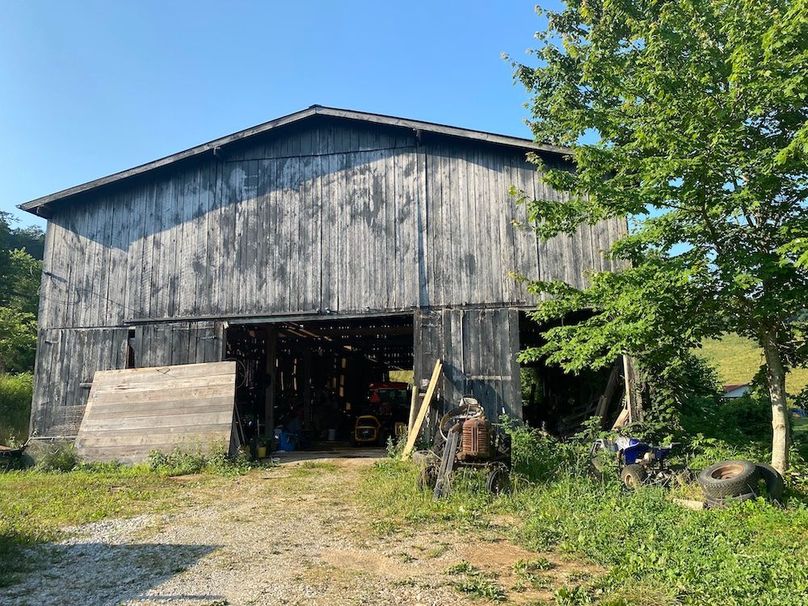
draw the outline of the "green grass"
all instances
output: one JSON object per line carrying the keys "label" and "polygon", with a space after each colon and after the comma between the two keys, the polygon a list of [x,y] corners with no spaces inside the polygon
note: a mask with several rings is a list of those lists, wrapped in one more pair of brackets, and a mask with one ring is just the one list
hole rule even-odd
{"label": "green grass", "polygon": [[483,575],[476,574],[466,576],[456,583],[455,587],[459,592],[471,595],[472,597],[484,599],[495,602],[504,602],[507,598],[504,588],[495,581]]}
{"label": "green grass", "polygon": [[542,574],[556,567],[555,565],[543,556],[529,560],[519,559],[512,566],[515,576],[519,579],[517,587],[522,588],[531,587],[535,589],[548,589],[552,584],[551,580]]}
{"label": "green grass", "polygon": [[[784,509],[760,499],[737,504],[725,510],[691,511],[675,503],[671,497],[701,498],[696,484],[671,491],[650,487],[628,494],[613,475],[598,483],[589,477],[588,434],[584,433],[563,442],[521,426],[512,431],[515,494],[497,499],[486,493],[479,474],[460,474],[449,498],[434,502],[430,493],[417,490],[415,465],[387,459],[368,471],[360,489],[361,502],[375,512],[379,525],[404,531],[413,526],[442,525],[471,530],[489,526],[489,520],[500,519],[503,514],[514,520],[508,538],[538,553],[535,558],[515,562],[513,567],[520,589],[532,585],[552,590],[557,605],[600,604],[604,606],[646,606],[720,604],[728,606],[755,605],[808,604],[808,485],[802,479],[806,473],[805,461],[796,454]],[[765,424],[757,419],[753,402],[719,407],[720,416],[709,416],[710,436],[692,436],[685,446],[694,470],[724,458],[766,459]],[[574,561],[582,558],[602,568],[604,572],[590,575],[566,575],[566,580],[541,573],[553,565],[539,554],[553,551]]]}
{"label": "green grass", "polygon": [[373,472],[361,483],[358,496],[361,503],[371,504],[376,512],[382,514],[375,524],[377,531],[384,529],[389,535],[404,527],[435,521],[450,522],[455,528],[470,529],[486,524],[480,514],[493,512],[497,505],[484,493],[484,476],[473,472],[456,474],[453,484],[454,489],[447,498],[434,502],[432,494],[418,489],[416,483],[418,473],[414,465],[389,458],[373,468]]}
{"label": "green grass", "polygon": [[[763,362],[763,355],[761,349],[753,342],[746,338],[734,334],[725,336],[719,340],[705,340],[700,353],[717,368],[721,381],[725,384],[740,384],[750,382]],[[795,395],[808,384],[808,368],[798,368],[790,371],[787,377],[786,385],[788,394]]]}
{"label": "green grass", "polygon": [[486,573],[470,564],[467,560],[463,560],[448,568],[447,574],[461,577],[454,585],[458,592],[464,593],[476,598],[486,599],[490,601],[499,602],[505,601],[507,597],[505,590],[495,579],[492,575]]}
{"label": "green grass", "polygon": [[628,495],[615,485],[600,486],[583,479],[568,478],[548,485],[523,491],[512,499],[511,507],[523,513],[526,522],[515,532],[519,542],[538,550],[555,549],[585,557],[607,568],[607,574],[588,588],[590,593],[602,592],[604,596],[630,591],[634,584],[639,583],[667,596],[669,604],[805,604],[805,589],[808,579],[808,509],[798,502],[785,511],[763,502],[749,502],[727,510],[691,511],[673,504],[662,489],[646,489]]}
{"label": "green grass", "polygon": [[[518,521],[512,531],[511,539],[538,552],[554,551],[582,557],[607,569],[605,575],[569,581],[568,585],[555,588],[556,604],[601,604],[613,606],[648,604],[796,605],[808,603],[808,506],[793,498],[785,510],[761,501],[745,502],[726,510],[692,511],[676,505],[662,489],[649,488],[628,494],[615,483],[599,484],[582,477],[567,476],[544,483],[526,486],[512,497],[492,498],[472,482],[457,484],[451,498],[437,503],[416,488],[413,466],[395,461],[384,461],[368,472],[362,488],[362,501],[384,521],[399,529],[430,524],[483,526],[492,513],[511,513]],[[450,570],[464,577],[457,589],[496,600],[487,580],[462,561]],[[517,574],[532,578],[548,566],[546,560],[538,558],[515,564]]]}
{"label": "green grass", "polygon": [[541,557],[529,560],[519,560],[513,564],[514,572],[518,575],[527,576],[536,572],[549,570],[555,566],[547,558]]}

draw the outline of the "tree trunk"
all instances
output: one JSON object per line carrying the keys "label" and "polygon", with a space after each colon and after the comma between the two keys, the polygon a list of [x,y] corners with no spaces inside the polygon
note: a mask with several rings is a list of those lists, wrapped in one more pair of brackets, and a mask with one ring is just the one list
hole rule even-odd
{"label": "tree trunk", "polygon": [[785,380],[785,371],[777,345],[774,329],[769,329],[762,336],[762,342],[767,368],[767,381],[771,400],[773,437],[772,442],[772,466],[782,474],[788,469],[789,463],[790,433],[790,424],[789,413],[786,401]]}

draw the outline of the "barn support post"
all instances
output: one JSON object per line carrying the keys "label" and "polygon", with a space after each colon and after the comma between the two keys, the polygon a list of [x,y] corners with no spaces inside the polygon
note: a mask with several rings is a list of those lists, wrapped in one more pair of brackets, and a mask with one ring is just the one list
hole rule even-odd
{"label": "barn support post", "polygon": [[311,372],[312,354],[311,349],[307,348],[302,353],[302,363],[303,379],[302,394],[304,415],[303,426],[305,430],[312,430],[312,417],[313,401]]}
{"label": "barn support post", "polygon": [[266,353],[266,365],[265,369],[266,373],[265,401],[264,420],[265,425],[264,434],[270,440],[274,432],[274,410],[276,370],[277,329],[273,326],[268,326],[265,333]]}
{"label": "barn support post", "polygon": [[605,426],[609,411],[609,407],[618,385],[620,361],[619,360],[613,364],[603,395],[600,396],[595,413],[595,416],[601,417],[601,426]]}
{"label": "barn support post", "polygon": [[520,351],[521,347],[519,328],[519,311],[516,309],[507,309],[508,331],[509,338],[508,343],[508,356],[502,362],[509,371],[510,377],[510,388],[506,402],[505,414],[513,419],[523,419],[521,380],[521,366],[518,360],[518,355]]}
{"label": "barn support post", "polygon": [[413,383],[411,391],[411,398],[408,422],[408,433],[411,433],[413,428],[419,407],[420,407],[421,401],[420,389],[416,383]]}

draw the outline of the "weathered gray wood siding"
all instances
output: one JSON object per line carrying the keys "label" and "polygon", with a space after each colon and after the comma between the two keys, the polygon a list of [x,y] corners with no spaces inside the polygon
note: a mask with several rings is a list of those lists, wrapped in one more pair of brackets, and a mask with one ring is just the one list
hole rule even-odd
{"label": "weathered gray wood siding", "polygon": [[[75,328],[45,329],[39,331],[31,425],[32,435],[57,436],[73,436],[78,430],[89,395],[89,386],[96,370],[124,369],[127,363],[129,327],[115,328]],[[224,333],[222,322],[202,321],[140,325],[134,328],[133,352],[135,367],[146,367],[219,361],[223,359]]]}
{"label": "weathered gray wood siding", "polygon": [[559,277],[580,286],[587,268],[609,269],[601,253],[625,227],[616,221],[581,228],[577,234],[539,245],[533,232],[514,225],[525,220],[524,209],[515,206],[507,191],[512,184],[537,195],[544,187],[519,150],[444,140],[417,146],[414,136],[374,128],[333,125],[301,129],[236,152],[225,150],[221,158],[167,172],[111,194],[95,193],[89,200],[67,204],[49,221],[41,318],[42,328],[116,326],[131,320],[199,318],[305,313],[327,310],[343,313],[471,304],[529,304],[528,293],[507,274],[517,272],[532,277]]}
{"label": "weathered gray wood siding", "polygon": [[31,429],[33,435],[62,436],[74,436],[81,421],[89,393],[88,385],[96,371],[123,368],[126,363],[126,342],[128,334],[128,328],[93,328],[89,329],[41,329],[39,333],[35,373],[35,384],[32,408]]}
{"label": "weathered gray wood siding", "polygon": [[[507,192],[512,184],[536,196],[548,193],[521,150],[434,136],[419,141],[412,131],[323,119],[275,131],[238,148],[228,147],[215,157],[162,169],[123,186],[88,193],[58,206],[48,223],[40,306],[40,332],[31,429],[42,436],[76,432],[88,394],[78,384],[89,381],[96,369],[124,368],[128,324],[137,323],[135,353],[137,366],[220,361],[222,329],[213,320],[331,312],[344,314],[476,306],[493,310],[442,312],[441,331],[449,331],[439,346],[450,363],[449,371],[489,377],[505,375],[513,363],[511,309],[532,304],[531,297],[508,274],[513,271],[531,278],[560,278],[581,287],[588,269],[613,269],[601,252],[626,230],[623,220],[582,227],[575,235],[540,244],[531,230],[517,226],[525,221],[525,209],[515,205]],[[449,378],[451,400],[462,391],[489,390],[496,402],[512,408],[518,401],[500,379],[467,386]]]}
{"label": "weathered gray wood siding", "polygon": [[450,309],[416,312],[414,325],[415,339],[415,382],[430,378],[436,359],[443,360],[443,375],[440,387],[441,400],[446,409],[456,406],[463,395],[475,396],[485,407],[488,418],[496,420],[502,414],[521,419],[521,396],[519,378],[519,367],[516,357],[519,350],[519,315],[517,309],[500,308],[496,309]]}
{"label": "weathered gray wood siding", "polygon": [[188,364],[219,361],[223,359],[225,344],[224,330],[221,322],[204,321],[200,322],[176,322],[142,325],[135,327],[134,352],[136,368],[146,367]]}
{"label": "weathered gray wood siding", "polygon": [[220,362],[209,364],[195,364],[97,372],[75,443],[77,453],[83,460],[100,461],[143,462],[153,450],[169,454],[177,448],[199,451],[229,451],[235,455],[234,424],[235,362]]}

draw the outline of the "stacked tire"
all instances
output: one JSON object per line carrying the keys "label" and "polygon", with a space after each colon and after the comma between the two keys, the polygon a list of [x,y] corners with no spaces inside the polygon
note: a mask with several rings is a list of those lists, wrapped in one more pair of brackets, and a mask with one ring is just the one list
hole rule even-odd
{"label": "stacked tire", "polygon": [[765,482],[769,498],[777,502],[782,500],[785,489],[785,484],[783,478],[778,471],[771,466],[767,464],[758,463],[756,466],[761,479]]}
{"label": "stacked tire", "polygon": [[762,480],[766,483],[768,497],[773,500],[778,501],[782,498],[784,490],[784,484],[782,476],[771,466],[743,460],[730,460],[716,463],[706,468],[699,474],[698,481],[703,491],[708,507],[722,507],[732,502],[744,501],[758,497],[760,481]]}

